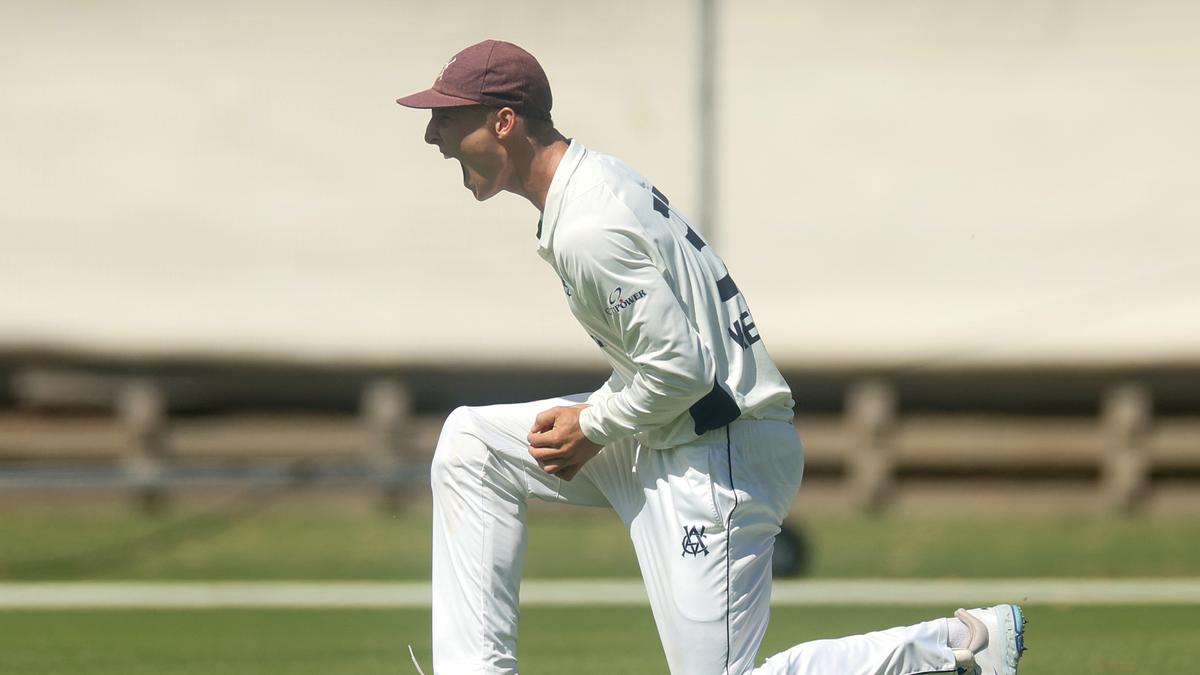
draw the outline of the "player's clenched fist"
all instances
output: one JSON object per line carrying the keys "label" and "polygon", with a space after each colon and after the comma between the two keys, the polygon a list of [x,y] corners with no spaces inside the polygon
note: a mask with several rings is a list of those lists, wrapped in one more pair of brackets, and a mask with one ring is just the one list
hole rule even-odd
{"label": "player's clenched fist", "polygon": [[582,469],[583,465],[603,448],[588,439],[582,432],[579,422],[580,413],[588,405],[580,404],[572,407],[555,407],[539,413],[527,438],[532,456],[546,472],[569,481]]}

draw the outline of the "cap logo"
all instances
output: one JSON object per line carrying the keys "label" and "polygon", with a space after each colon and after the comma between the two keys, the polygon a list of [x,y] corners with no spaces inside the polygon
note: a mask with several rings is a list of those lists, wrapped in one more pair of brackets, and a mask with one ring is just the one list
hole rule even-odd
{"label": "cap logo", "polygon": [[447,68],[456,61],[457,56],[450,59],[441,69],[435,79],[435,82],[441,80]]}

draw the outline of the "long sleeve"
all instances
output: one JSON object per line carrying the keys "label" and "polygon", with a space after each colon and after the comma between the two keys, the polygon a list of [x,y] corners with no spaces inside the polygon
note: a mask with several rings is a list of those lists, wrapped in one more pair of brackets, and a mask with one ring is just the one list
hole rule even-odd
{"label": "long sleeve", "polygon": [[624,382],[618,373],[614,370],[602,385],[596,391],[589,395],[587,402],[590,405],[595,405],[600,401],[604,400],[613,395],[624,387]]}
{"label": "long sleeve", "polygon": [[621,390],[607,396],[597,396],[580,417],[581,429],[591,441],[604,445],[633,434],[674,420],[711,390],[716,370],[715,361],[663,275],[635,233],[618,225],[592,223],[574,230],[558,242],[560,269],[576,292],[579,308],[611,329],[607,332],[619,339],[619,348],[631,358],[637,370]]}
{"label": "long sleeve", "polygon": [[770,358],[747,303],[722,260],[652,183],[613,157],[593,152],[572,140],[551,181],[537,229],[538,253],[561,279],[568,307],[588,336],[598,345],[614,373],[607,383],[587,398],[590,405],[580,413],[580,426],[587,437],[606,446],[625,438],[652,449],[678,447],[741,418],[791,420],[794,406],[789,387]]}

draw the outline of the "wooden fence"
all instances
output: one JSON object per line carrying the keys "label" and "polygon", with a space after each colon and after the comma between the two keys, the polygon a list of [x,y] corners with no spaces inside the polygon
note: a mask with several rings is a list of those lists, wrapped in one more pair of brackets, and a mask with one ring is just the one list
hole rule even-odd
{"label": "wooden fence", "polygon": [[[332,483],[371,487],[385,504],[396,505],[404,491],[427,484],[428,465],[443,417],[438,414],[416,414],[412,389],[399,377],[364,379],[355,412],[225,410],[216,414],[182,415],[172,413],[165,389],[152,377],[109,376],[59,384],[67,388],[88,385],[99,408],[48,411],[14,407],[0,413],[0,492],[18,493],[49,490],[102,489],[125,491],[147,509],[160,506],[178,491],[209,485],[249,486]],[[905,412],[896,387],[886,379],[874,378],[848,382],[840,411],[796,418],[805,443],[807,471],[839,482],[857,511],[886,511],[899,481],[911,476],[935,476],[966,482],[997,474],[1017,477],[1066,476],[1091,486],[1112,513],[1135,513],[1160,476],[1183,476],[1200,481],[1200,415],[1156,416],[1151,389],[1136,382],[1117,383],[1099,392],[1098,415],[1071,415]]]}

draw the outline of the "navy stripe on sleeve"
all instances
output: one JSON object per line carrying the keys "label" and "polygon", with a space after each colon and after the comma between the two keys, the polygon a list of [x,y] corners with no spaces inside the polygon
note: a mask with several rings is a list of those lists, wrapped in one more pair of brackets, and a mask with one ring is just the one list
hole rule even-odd
{"label": "navy stripe on sleeve", "polygon": [[720,299],[723,302],[730,300],[740,292],[729,274],[717,281],[717,287]]}

